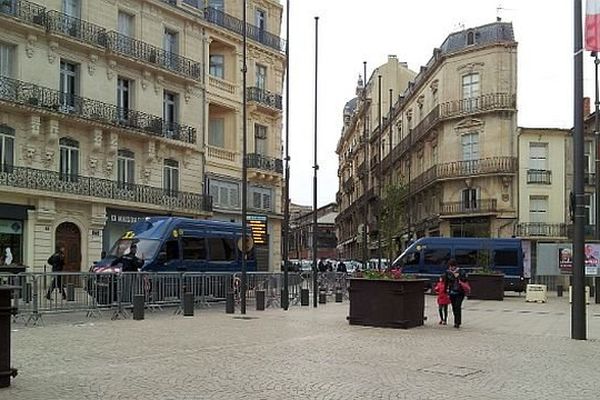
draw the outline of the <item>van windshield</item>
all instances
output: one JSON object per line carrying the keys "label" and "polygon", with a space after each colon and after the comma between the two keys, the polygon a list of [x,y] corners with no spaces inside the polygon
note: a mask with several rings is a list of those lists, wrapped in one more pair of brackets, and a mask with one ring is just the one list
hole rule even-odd
{"label": "van windshield", "polygon": [[109,255],[116,257],[121,257],[125,255],[129,254],[131,245],[135,243],[137,247],[136,256],[143,260],[152,259],[156,253],[160,244],[160,240],[138,239],[119,239],[114,245],[110,251]]}

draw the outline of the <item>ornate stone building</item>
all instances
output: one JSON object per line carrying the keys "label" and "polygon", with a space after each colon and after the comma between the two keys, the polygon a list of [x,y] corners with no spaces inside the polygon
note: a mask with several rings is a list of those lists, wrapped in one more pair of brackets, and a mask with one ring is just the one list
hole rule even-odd
{"label": "ornate stone building", "polygon": [[[228,173],[235,179],[241,177],[241,94],[241,11],[237,1],[151,0],[36,0],[7,0],[0,3],[0,240],[11,245],[17,262],[41,269],[56,244],[67,245],[67,270],[86,270],[131,223],[146,216],[166,214],[191,217],[234,219],[212,211],[222,204],[211,182],[219,166],[229,163]],[[249,41],[251,70],[263,62],[274,71],[258,89],[249,89],[250,108],[249,126],[253,127],[255,120],[267,125],[269,144],[264,146],[264,156],[275,158],[280,152],[280,125],[277,118],[281,108],[282,44],[272,30],[278,34],[282,8],[277,1],[249,1]],[[270,162],[254,155],[250,158],[252,183],[256,186],[271,185],[272,196],[280,195],[278,171],[272,171]],[[274,259],[279,253],[279,209],[271,209],[274,217],[272,251]],[[212,122],[220,114],[225,121]]]}

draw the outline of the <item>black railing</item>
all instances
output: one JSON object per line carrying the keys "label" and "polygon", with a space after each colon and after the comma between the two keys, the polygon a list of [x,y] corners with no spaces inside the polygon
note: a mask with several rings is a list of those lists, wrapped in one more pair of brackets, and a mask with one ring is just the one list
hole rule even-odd
{"label": "black railing", "polygon": [[520,223],[516,225],[515,235],[519,237],[567,237],[568,233],[568,225],[563,223],[553,224],[538,222],[530,222],[528,223]]}
{"label": "black railing", "polygon": [[23,0],[14,0],[10,1],[0,1],[0,15],[5,15],[13,17],[24,22],[42,27],[45,27],[45,7]]}
{"label": "black railing", "polygon": [[135,58],[151,64],[189,77],[195,79],[200,79],[202,72],[201,64],[177,54],[169,52],[147,43],[121,34],[117,32],[112,31],[107,33],[107,48],[116,53],[129,57]]}
{"label": "black railing", "polygon": [[247,164],[248,168],[259,169],[279,173],[283,173],[283,164],[281,159],[273,158],[264,156],[260,154],[252,153],[247,155]]}
{"label": "black railing", "polygon": [[[243,36],[243,21],[224,12],[211,7],[205,8],[205,19],[208,21]],[[247,23],[247,37],[266,46],[274,49],[278,51],[284,51],[286,46],[285,41],[278,36],[268,32],[254,25]]]}
{"label": "black railing", "polygon": [[527,172],[527,183],[530,184],[547,184],[547,185],[551,184],[551,171],[546,170],[529,169]]}
{"label": "black railing", "polygon": [[188,143],[196,143],[196,129],[190,127],[166,121],[157,116],[133,110],[126,110],[113,105],[75,95],[68,94],[52,89],[5,77],[0,77],[0,100],[28,106],[56,113],[65,114],[125,129],[134,129],[153,136],[163,137]]}
{"label": "black railing", "polygon": [[283,109],[282,96],[257,87],[248,87],[247,90],[247,97],[248,101],[257,102],[268,107],[281,111]]}
{"label": "black railing", "polygon": [[496,212],[497,208],[497,199],[475,199],[470,201],[448,202],[442,203],[440,215],[447,215],[470,214],[477,213],[491,213]]}
{"label": "black railing", "polygon": [[107,38],[105,29],[99,26],[57,11],[48,11],[46,14],[46,29],[50,32],[73,38],[82,42],[103,47],[105,47]]}
{"label": "black railing", "polygon": [[195,212],[212,212],[212,200],[211,196],[195,193],[166,190],[154,187],[135,184],[125,184],[115,181],[72,174],[66,175],[55,171],[41,170],[31,168],[14,166],[7,172],[0,172],[0,186],[37,190],[74,195],[155,205],[170,210],[179,210],[183,209]]}

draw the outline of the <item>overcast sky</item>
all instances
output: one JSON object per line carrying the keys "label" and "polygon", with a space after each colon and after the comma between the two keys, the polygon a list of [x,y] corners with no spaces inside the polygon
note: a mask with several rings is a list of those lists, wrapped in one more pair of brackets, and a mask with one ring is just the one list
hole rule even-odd
{"label": "overcast sky", "polygon": [[[518,48],[518,126],[533,127],[556,127],[567,128],[572,126],[573,1],[523,0],[432,0],[410,1],[388,0],[291,0],[290,91],[290,110],[291,198],[294,203],[312,205],[314,110],[314,17],[319,15],[319,76],[318,161],[319,167],[318,206],[334,201],[338,186],[336,145],[340,137],[343,105],[354,96],[358,75],[362,73],[362,62],[367,61],[369,77],[374,68],[386,62],[388,54],[396,54],[400,61],[408,61],[409,68],[416,71],[430,59],[434,47],[439,47],[450,32],[493,22],[499,14],[503,20],[513,22]],[[593,60],[587,51],[584,56],[585,74],[585,96],[594,96]],[[281,29],[285,37],[285,19]],[[499,4],[503,9],[498,12]]]}

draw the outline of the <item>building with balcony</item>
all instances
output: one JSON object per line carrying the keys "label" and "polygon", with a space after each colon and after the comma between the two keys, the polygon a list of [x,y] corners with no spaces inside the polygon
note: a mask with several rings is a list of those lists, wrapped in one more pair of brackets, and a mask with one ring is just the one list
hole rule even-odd
{"label": "building with balcony", "polygon": [[[67,271],[87,270],[135,220],[154,215],[173,215],[200,218],[235,219],[222,211],[240,214],[234,188],[225,185],[241,178],[241,66],[241,12],[237,1],[135,0],[124,2],[80,0],[8,0],[0,2],[0,227],[0,243],[11,246],[17,262],[41,269],[57,244],[66,246]],[[281,5],[270,0],[256,4],[250,0],[248,32],[251,71],[264,63],[267,71],[263,82],[250,81],[260,90],[249,107],[251,158],[249,203],[262,213],[276,216],[270,228],[273,259],[279,255],[279,209],[274,208],[281,173],[280,150],[280,97],[284,58],[282,43],[270,30],[280,31]],[[253,140],[255,123],[267,127],[267,133],[259,129],[258,140]],[[218,176],[228,190],[217,185]],[[218,211],[213,215],[213,197]]]}
{"label": "building with balcony", "polygon": [[[395,100],[391,112],[384,110],[383,123],[369,130],[369,183],[366,191],[367,203],[371,200],[370,220],[367,226],[371,249],[377,249],[378,227],[378,202],[387,185],[400,185],[405,187],[402,228],[395,239],[393,252],[398,252],[410,240],[425,236],[473,236],[504,237],[512,235],[517,221],[518,189],[516,84],[517,80],[517,47],[511,23],[496,22],[450,34],[434,52],[432,57]],[[341,206],[341,215],[347,207]]]}
{"label": "building with balcony", "polygon": [[[338,215],[338,205],[334,202],[321,207],[317,211],[317,259],[338,259],[337,245],[336,226],[335,220]],[[313,223],[314,213],[310,210],[290,220],[290,229],[289,238],[290,248],[289,255],[290,259],[305,260],[312,260],[313,253],[313,249],[312,245],[314,236],[314,225]]]}

